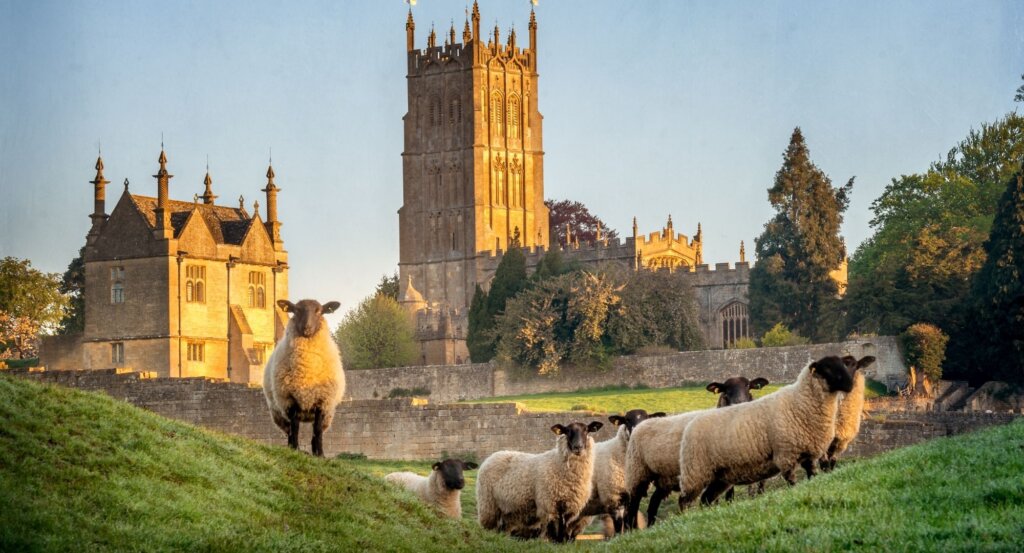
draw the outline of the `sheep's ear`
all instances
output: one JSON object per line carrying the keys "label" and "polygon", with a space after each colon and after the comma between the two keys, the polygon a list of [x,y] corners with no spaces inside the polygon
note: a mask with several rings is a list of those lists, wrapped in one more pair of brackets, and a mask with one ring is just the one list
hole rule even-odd
{"label": "sheep's ear", "polygon": [[557,435],[560,435],[564,433],[564,429],[565,427],[559,424],[554,425],[550,428],[552,432]]}
{"label": "sheep's ear", "polygon": [[872,356],[866,356],[857,361],[857,368],[860,369],[868,366],[876,361],[876,358]]}
{"label": "sheep's ear", "polygon": [[278,300],[277,304],[279,308],[286,312],[291,313],[295,312],[295,305],[288,300],[281,299],[283,300]]}
{"label": "sheep's ear", "polygon": [[816,371],[818,367],[818,362],[814,362],[813,361],[809,367],[809,372],[812,374],[816,373]]}
{"label": "sheep's ear", "polygon": [[478,468],[478,464],[471,462],[464,462],[463,465],[463,470],[473,470]]}
{"label": "sheep's ear", "polygon": [[335,301],[331,301],[323,305],[321,310],[323,314],[329,314],[335,312],[340,306],[340,302]]}
{"label": "sheep's ear", "polygon": [[654,413],[650,414],[649,413],[648,418],[659,418],[667,416],[665,412],[656,412]]}
{"label": "sheep's ear", "polygon": [[609,416],[609,420],[614,426],[618,426],[622,425],[626,423],[626,421],[624,417],[617,415]]}
{"label": "sheep's ear", "polygon": [[432,470],[437,471],[440,469],[442,464],[439,462],[437,462],[432,465]]}
{"label": "sheep's ear", "polygon": [[598,431],[603,427],[603,423],[597,421],[593,421],[587,426],[588,433],[594,433]]}
{"label": "sheep's ear", "polygon": [[750,383],[750,389],[760,389],[769,384],[768,380],[764,378],[754,378]]}
{"label": "sheep's ear", "polygon": [[724,387],[721,383],[711,382],[706,388],[709,392],[716,393],[721,393]]}

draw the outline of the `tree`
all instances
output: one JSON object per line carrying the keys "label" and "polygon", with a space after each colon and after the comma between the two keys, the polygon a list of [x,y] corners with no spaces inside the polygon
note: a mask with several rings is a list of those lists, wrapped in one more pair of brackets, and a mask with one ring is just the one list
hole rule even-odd
{"label": "tree", "polygon": [[376,295],[385,295],[397,301],[399,298],[399,280],[398,273],[396,272],[390,276],[386,275],[382,275],[380,282],[377,285],[375,292]]}
{"label": "tree", "polygon": [[16,318],[25,317],[34,323],[45,333],[51,333],[56,330],[63,317],[68,302],[66,297],[60,293],[60,276],[54,273],[43,273],[32,267],[29,260],[21,260],[11,257],[7,257],[0,261],[0,312],[4,312]]}
{"label": "tree", "polygon": [[[1024,84],[1023,84],[1017,88],[1016,93],[1014,99],[1015,102],[1024,102]],[[1022,74],[1020,79],[1024,80],[1024,74]]]}
{"label": "tree", "polygon": [[552,244],[566,244],[566,224],[568,223],[573,239],[583,243],[593,242],[597,240],[597,230],[600,226],[602,239],[613,239],[618,237],[618,232],[610,228],[599,218],[591,213],[585,205],[578,201],[562,200],[546,200],[545,204],[549,210],[549,235]]}
{"label": "tree", "polygon": [[848,205],[853,177],[841,188],[834,188],[830,180],[811,160],[801,131],[798,126],[794,131],[773,185],[768,191],[770,202],[777,214],[765,225],[765,231],[756,240],[757,262],[750,276],[751,317],[755,330],[762,332],[780,321],[804,335],[818,341],[834,338],[832,328],[827,324],[836,311],[838,287],[829,274],[845,260],[846,250],[839,233],[843,213]]}
{"label": "tree", "polygon": [[60,323],[59,334],[68,334],[84,331],[85,315],[84,297],[85,287],[84,247],[79,250],[79,255],[71,261],[61,279],[59,290],[68,299],[68,306]]}
{"label": "tree", "polygon": [[0,310],[0,360],[14,358],[21,359],[34,357],[38,356],[38,343],[39,325],[29,317],[16,316]]}
{"label": "tree", "polygon": [[913,367],[925,374],[933,383],[937,383],[942,376],[942,364],[945,358],[945,352],[949,337],[936,326],[925,323],[917,323],[908,327],[906,331],[900,336],[907,362]]}
{"label": "tree", "polygon": [[495,319],[505,311],[507,301],[517,295],[527,284],[526,261],[516,236],[511,242],[509,249],[503,256],[497,268],[489,290],[486,294],[477,286],[470,308],[467,335],[467,346],[472,362],[486,362],[494,357],[500,336],[494,333]]}
{"label": "tree", "polygon": [[681,272],[657,271],[632,271],[621,291],[621,304],[609,315],[608,328],[609,343],[617,353],[629,354],[648,346],[666,346],[678,351],[701,349],[704,345],[703,336],[700,329],[696,298]]}
{"label": "tree", "polygon": [[988,240],[984,244],[986,260],[977,275],[972,290],[973,310],[972,331],[959,340],[958,346],[972,353],[971,371],[975,379],[1000,379],[1024,383],[1024,164],[1017,174],[1009,179],[999,204]]}
{"label": "tree", "polygon": [[375,294],[366,298],[355,308],[349,311],[334,332],[334,338],[340,349],[345,367],[349,369],[370,369],[411,365],[415,361],[417,354],[417,347],[414,337],[414,330],[408,316],[394,298],[384,294]]}

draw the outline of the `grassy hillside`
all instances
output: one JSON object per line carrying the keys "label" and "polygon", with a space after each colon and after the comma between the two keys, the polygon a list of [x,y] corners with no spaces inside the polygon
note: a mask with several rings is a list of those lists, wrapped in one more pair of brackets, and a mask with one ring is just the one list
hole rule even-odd
{"label": "grassy hillside", "polygon": [[[474,499],[469,488],[464,498],[467,520],[456,522],[441,519],[403,493],[384,485],[378,476],[393,470],[425,471],[429,464],[341,459],[315,459],[279,446],[269,447],[177,423],[99,395],[34,384],[0,374],[0,551],[47,550],[370,551],[553,551],[565,548],[546,544],[515,542],[481,530],[472,521]],[[1024,551],[1024,421],[980,433],[935,441],[860,462],[842,464],[836,472],[792,488],[776,489],[757,499],[698,509],[668,518],[651,530],[633,533],[606,544],[575,544],[571,550],[604,551],[791,551],[795,550],[932,551]]]}

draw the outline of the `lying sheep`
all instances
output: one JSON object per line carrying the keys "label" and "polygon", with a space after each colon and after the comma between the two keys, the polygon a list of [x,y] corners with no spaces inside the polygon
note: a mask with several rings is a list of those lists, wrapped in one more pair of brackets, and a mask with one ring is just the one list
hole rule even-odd
{"label": "lying sheep", "polygon": [[[618,428],[616,435],[609,439],[596,444],[594,456],[593,489],[590,500],[579,516],[576,533],[587,527],[592,516],[603,516],[605,538],[609,539],[622,532],[628,494],[625,482],[625,460],[628,443],[634,428],[646,419],[664,417],[666,413],[660,412],[649,414],[644,409],[633,409],[622,415],[611,415],[608,420]],[[638,521],[641,527],[644,522]]]}
{"label": "lying sheep", "polygon": [[[639,506],[651,483],[656,487],[650,499],[647,515],[647,525],[654,525],[661,502],[672,492],[679,490],[679,445],[683,432],[699,411],[644,422],[634,430],[627,449],[626,464],[626,488],[629,498],[625,520],[626,528],[639,528]],[[743,377],[732,377],[722,383],[714,382],[708,385],[707,390],[720,394],[717,407],[723,407],[752,400],[750,389],[759,389],[768,384],[768,379],[758,378],[751,381]]]}
{"label": "lying sheep", "polygon": [[437,509],[450,518],[461,519],[461,506],[460,495],[465,483],[463,471],[476,469],[478,465],[471,462],[464,462],[458,459],[447,459],[433,464],[430,476],[423,476],[410,472],[396,472],[385,475],[385,480],[401,486],[417,495],[421,500]]}
{"label": "lying sheep", "polygon": [[298,449],[299,422],[313,422],[312,450],[314,455],[323,457],[323,432],[330,428],[336,409],[345,391],[345,379],[340,354],[323,315],[332,313],[341,305],[334,300],[323,305],[314,300],[307,299],[294,304],[287,300],[279,300],[276,305],[292,315],[286,327],[284,337],[279,341],[267,362],[264,374],[263,389],[274,423],[286,433],[289,447]]}
{"label": "lying sheep", "polygon": [[849,393],[853,385],[852,377],[840,357],[829,356],[812,363],[800,373],[796,382],[757,400],[725,408],[700,412],[685,429],[679,448],[680,494],[679,503],[681,510],[699,497],[708,504],[733,485],[752,484],[783,472],[789,484],[795,484],[794,468],[802,465],[810,477],[815,473],[815,464],[826,451],[834,436],[839,393]]}
{"label": "lying sheep", "polygon": [[842,361],[853,374],[853,390],[840,400],[835,429],[835,435],[825,455],[820,461],[821,470],[830,471],[835,467],[838,455],[845,451],[855,438],[859,432],[865,400],[864,391],[865,393],[866,379],[863,369],[875,361],[875,357],[867,356],[858,360],[851,356],[845,356]]}
{"label": "lying sheep", "polygon": [[558,436],[555,448],[541,454],[532,454],[514,451],[499,451],[489,456],[480,467],[476,485],[478,520],[484,528],[506,532],[517,537],[535,537],[542,535],[556,542],[572,541],[575,537],[572,524],[587,503],[591,495],[594,464],[594,443],[589,434],[596,432],[603,426],[601,422],[594,421],[586,425],[576,422],[564,426],[559,424],[550,428]]}

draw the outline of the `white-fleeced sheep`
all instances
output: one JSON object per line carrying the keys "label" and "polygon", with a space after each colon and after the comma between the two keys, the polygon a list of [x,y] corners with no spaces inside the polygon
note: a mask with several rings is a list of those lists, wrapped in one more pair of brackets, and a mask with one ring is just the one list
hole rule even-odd
{"label": "white-fleeced sheep", "polygon": [[[723,383],[713,382],[706,387],[708,391],[719,395],[717,404],[719,408],[751,401],[755,398],[751,394],[751,390],[758,390],[769,384],[768,380],[762,377],[751,380],[741,376],[728,378]],[[764,492],[765,481],[760,481],[756,487],[750,486],[748,491],[750,496]],[[725,494],[726,501],[731,501],[734,496],[734,488],[730,487]]]}
{"label": "white-fleeced sheep", "polygon": [[830,471],[835,467],[838,455],[844,452],[857,436],[861,425],[865,399],[866,378],[863,369],[875,361],[875,357],[867,356],[857,360],[850,355],[843,358],[844,364],[853,372],[853,387],[850,393],[846,394],[839,402],[834,438],[820,464],[823,470]]}
{"label": "white-fleeced sheep", "polygon": [[322,305],[314,300],[306,299],[294,304],[287,300],[277,301],[278,306],[292,315],[286,327],[284,337],[279,341],[267,362],[264,372],[263,389],[274,423],[286,433],[289,447],[298,449],[299,422],[313,422],[312,453],[317,456],[323,456],[323,432],[330,428],[336,408],[345,393],[345,379],[340,354],[323,315],[333,313],[340,305],[333,301]]}
{"label": "white-fleeced sheep", "polygon": [[478,468],[476,463],[464,462],[458,459],[446,459],[440,462],[434,463],[430,475],[426,476],[419,475],[412,472],[396,472],[385,475],[385,480],[401,486],[415,494],[421,501],[435,508],[448,517],[456,519],[461,519],[461,491],[465,484],[464,471]]}
{"label": "white-fleeced sheep", "polygon": [[644,409],[633,409],[622,415],[611,415],[608,420],[619,429],[612,438],[595,444],[594,467],[592,483],[593,488],[590,500],[578,519],[576,534],[586,527],[593,516],[601,516],[604,522],[604,536],[609,539],[622,531],[628,497],[625,479],[625,464],[626,452],[631,434],[634,428],[646,419],[666,416],[663,412],[648,414]]}
{"label": "white-fleeced sheep", "polygon": [[566,425],[555,425],[550,428],[557,436],[555,448],[539,454],[532,454],[514,451],[499,451],[489,456],[480,466],[476,485],[478,520],[483,527],[509,533],[514,536],[527,538],[543,535],[553,541],[562,542],[574,540],[572,524],[591,497],[594,455],[594,440],[589,434],[597,431],[603,426],[601,422],[595,421],[588,424],[576,422]]}
{"label": "white-fleeced sheep", "polygon": [[757,400],[720,409],[701,411],[686,427],[679,448],[680,508],[684,508],[699,497],[708,504],[731,486],[755,483],[783,472],[789,484],[795,484],[795,468],[802,465],[810,477],[815,473],[817,462],[826,451],[834,436],[838,397],[842,393],[849,393],[853,385],[852,375],[839,357],[829,356],[812,363],[800,373],[796,382]]}

